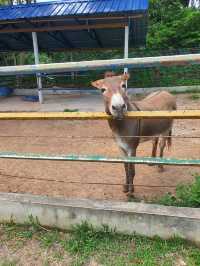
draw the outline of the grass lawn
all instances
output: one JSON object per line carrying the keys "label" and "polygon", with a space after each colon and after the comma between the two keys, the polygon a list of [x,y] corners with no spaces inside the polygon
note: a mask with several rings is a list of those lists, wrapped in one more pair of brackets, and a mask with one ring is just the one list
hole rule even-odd
{"label": "grass lawn", "polygon": [[32,222],[25,225],[17,225],[13,223],[0,225],[0,266],[13,266],[20,265],[27,266],[31,265],[38,266],[58,265],[73,266],[83,265],[94,266],[106,265],[111,266],[140,265],[153,266],[169,266],[173,265],[178,266],[189,266],[200,265],[200,249],[180,239],[176,238],[166,241],[156,237],[152,239],[135,235],[124,235],[113,232],[106,227],[97,230],[85,223],[80,226],[75,227],[73,231],[67,232],[59,231],[55,229],[49,229],[41,227],[37,222]]}

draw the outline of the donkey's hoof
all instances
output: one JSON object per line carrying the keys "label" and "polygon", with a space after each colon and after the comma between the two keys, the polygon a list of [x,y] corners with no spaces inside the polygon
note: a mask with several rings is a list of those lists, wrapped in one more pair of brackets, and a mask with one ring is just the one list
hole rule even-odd
{"label": "donkey's hoof", "polygon": [[129,189],[128,185],[123,185],[123,192],[126,193],[130,190]]}
{"label": "donkey's hoof", "polygon": [[134,191],[134,186],[133,185],[129,185],[128,193],[129,195],[133,195]]}
{"label": "donkey's hoof", "polygon": [[130,198],[134,198],[134,191],[128,191],[127,193],[127,197]]}
{"label": "donkey's hoof", "polygon": [[162,166],[158,166],[158,172],[160,173],[164,172],[164,167]]}
{"label": "donkey's hoof", "polygon": [[147,165],[149,166],[155,166],[155,164],[151,163],[149,164]]}

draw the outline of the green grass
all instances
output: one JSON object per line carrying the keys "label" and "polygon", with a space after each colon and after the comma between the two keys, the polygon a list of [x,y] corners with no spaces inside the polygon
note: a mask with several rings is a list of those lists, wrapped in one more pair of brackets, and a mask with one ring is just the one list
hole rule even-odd
{"label": "green grass", "polygon": [[79,112],[79,109],[66,109],[68,108],[64,109],[64,112]]}
{"label": "green grass", "polygon": [[200,94],[192,94],[190,97],[190,99],[195,100],[199,100],[200,98]]}
{"label": "green grass", "polygon": [[[197,94],[199,93],[199,89],[197,88],[193,88],[195,89],[186,89],[183,91],[177,90],[175,89],[170,91],[170,93],[175,94],[173,95],[185,94],[189,94],[189,98],[192,99],[193,97],[194,96],[190,94],[198,95]],[[195,96],[194,97],[195,99]]]}
{"label": "green grass", "polygon": [[195,179],[194,182],[187,184],[180,184],[176,187],[176,191],[175,195],[173,195],[170,193],[165,194],[165,195],[158,199],[156,199],[152,202],[154,203],[158,203],[164,205],[170,206],[187,207],[191,207],[200,208],[200,177],[199,175],[195,175]]}
{"label": "green grass", "polygon": [[[114,266],[134,265],[157,266],[171,266],[175,265],[176,261],[181,260],[190,266],[195,266],[200,265],[200,249],[189,243],[178,238],[174,238],[170,240],[163,240],[157,237],[152,238],[148,238],[136,235],[126,235],[117,233],[106,226],[96,229],[86,223],[75,227],[69,232],[65,232],[54,229],[47,229],[42,227],[38,224],[17,225],[13,223],[1,225],[1,243],[6,242],[8,246],[11,245],[12,249],[17,242],[20,241],[25,245],[32,239],[38,242],[42,252],[44,250],[47,254],[50,249],[53,253],[52,258],[49,258],[45,258],[43,265],[50,265],[53,257],[60,265],[65,265],[65,255],[67,254],[71,259],[69,266],[75,266],[88,265],[90,261],[95,261],[97,265]],[[0,259],[0,266],[15,266],[20,265],[16,259],[10,258],[8,259],[4,258]]]}
{"label": "green grass", "polygon": [[0,266],[16,266],[17,265],[17,261],[13,260],[6,259],[2,260],[0,258]]}

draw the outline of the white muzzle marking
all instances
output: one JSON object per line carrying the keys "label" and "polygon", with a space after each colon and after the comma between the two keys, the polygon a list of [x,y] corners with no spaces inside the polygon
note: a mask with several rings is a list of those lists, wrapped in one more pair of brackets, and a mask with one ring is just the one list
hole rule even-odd
{"label": "white muzzle marking", "polygon": [[123,98],[120,93],[116,93],[112,95],[110,106],[110,111],[112,115],[116,116],[120,113],[122,113],[126,111],[127,109],[128,108],[124,108],[124,111],[122,107],[125,103]]}

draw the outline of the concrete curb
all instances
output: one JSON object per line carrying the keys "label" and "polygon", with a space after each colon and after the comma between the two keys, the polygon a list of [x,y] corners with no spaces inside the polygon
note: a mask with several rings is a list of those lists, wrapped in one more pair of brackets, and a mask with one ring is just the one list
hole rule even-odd
{"label": "concrete curb", "polygon": [[175,236],[175,235],[180,237],[200,244],[200,209],[190,208],[186,208],[168,207],[159,205],[127,202],[118,202],[90,200],[85,199],[81,200],[72,199],[52,198],[44,196],[35,196],[26,194],[0,193],[0,222],[9,222],[11,219],[18,223],[24,223],[28,221],[28,217],[31,215],[38,218],[39,222],[44,226],[55,227],[62,229],[69,229],[74,225],[80,224],[85,221],[91,224],[95,227],[101,226],[102,224],[107,225],[118,232],[130,234],[135,233],[151,237],[156,235],[166,239]]}

